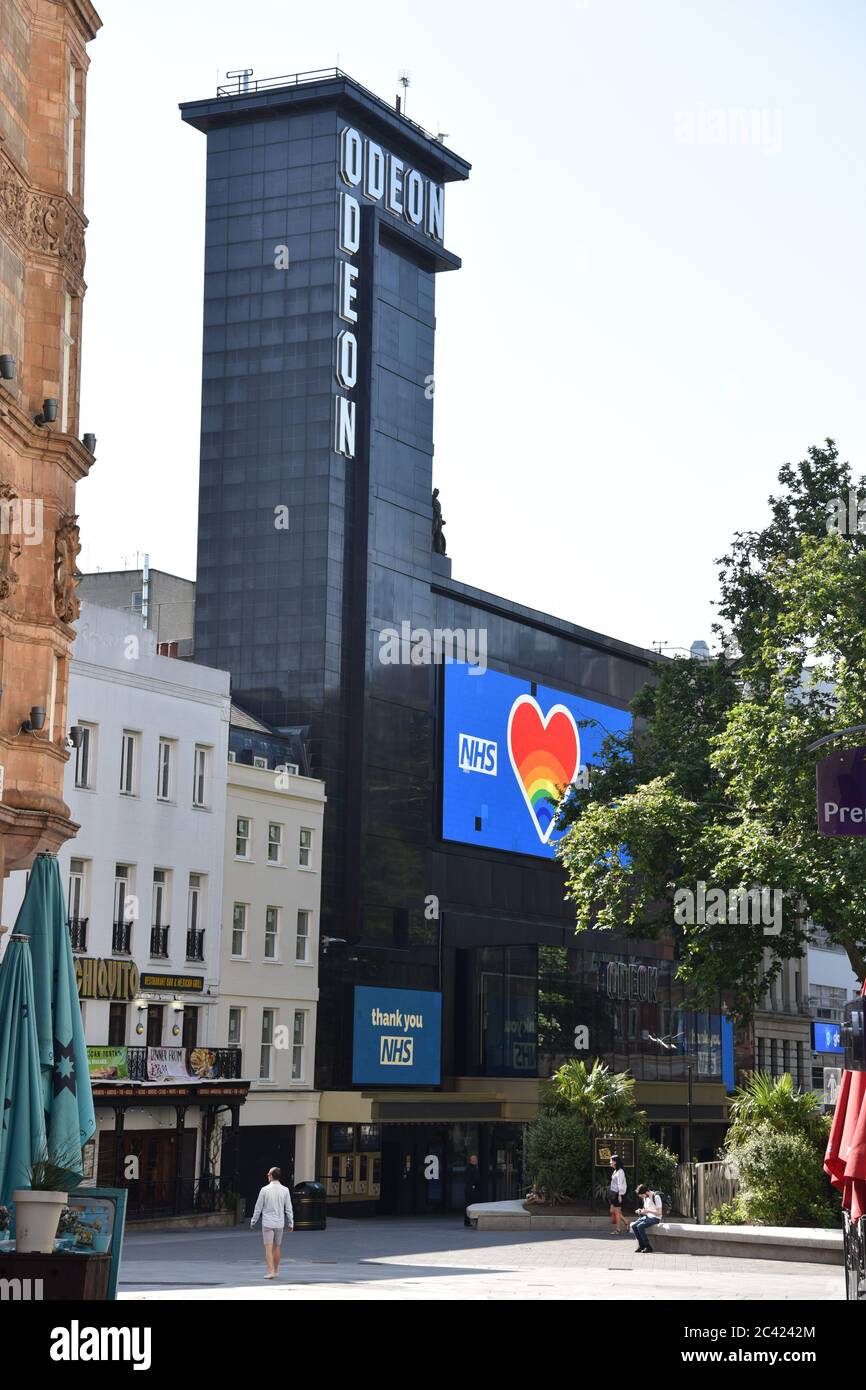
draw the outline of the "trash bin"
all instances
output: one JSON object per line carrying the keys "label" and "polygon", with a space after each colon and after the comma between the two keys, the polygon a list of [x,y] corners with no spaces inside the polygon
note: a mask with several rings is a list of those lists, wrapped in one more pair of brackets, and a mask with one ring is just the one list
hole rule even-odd
{"label": "trash bin", "polygon": [[326,1230],[326,1189],[322,1183],[315,1181],[304,1181],[295,1186],[291,1193],[294,1216],[294,1230]]}

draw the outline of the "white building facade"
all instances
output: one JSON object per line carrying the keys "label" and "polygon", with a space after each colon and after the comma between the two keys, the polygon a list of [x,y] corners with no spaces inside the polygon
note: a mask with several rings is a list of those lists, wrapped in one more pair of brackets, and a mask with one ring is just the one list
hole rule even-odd
{"label": "white building facade", "polygon": [[[252,1082],[236,1135],[223,1130],[223,1145],[234,1144],[230,1162],[239,1171],[239,1193],[250,1201],[263,1183],[269,1166],[279,1166],[285,1182],[315,1179],[315,1135],[319,1096],[314,1087],[322,833],[326,789],[323,782],[300,775],[277,740],[248,720],[244,726],[249,738],[231,736],[233,762],[228,762],[218,1034],[242,1052],[241,1074]],[[258,753],[242,745],[251,741]]]}
{"label": "white building facade", "polygon": [[[68,715],[81,734],[66,769],[65,798],[79,830],[58,854],[88,1046],[107,1049],[104,1068],[91,1063],[98,1124],[95,1151],[87,1156],[91,1181],[128,1185],[130,1216],[173,1214],[194,1204],[202,1176],[214,1168],[204,1148],[212,1129],[243,1104],[244,1086],[221,1087],[215,1076],[238,1078],[237,1068],[216,1065],[215,1049],[226,1044],[219,1031],[218,999],[230,685],[228,673],[155,654],[155,636],[122,611],[82,604],[70,670]],[[25,889],[24,874],[9,878],[3,907],[6,922],[12,924]]]}

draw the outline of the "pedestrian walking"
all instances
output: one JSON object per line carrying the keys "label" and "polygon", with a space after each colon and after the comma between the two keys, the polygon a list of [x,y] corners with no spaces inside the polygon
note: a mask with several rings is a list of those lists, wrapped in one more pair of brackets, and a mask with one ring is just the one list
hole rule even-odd
{"label": "pedestrian walking", "polygon": [[663,1213],[663,1203],[661,1195],[645,1185],[641,1184],[637,1189],[637,1195],[642,1198],[642,1210],[637,1213],[637,1219],[631,1223],[631,1230],[637,1240],[637,1251],[641,1253],[653,1253],[646,1235],[647,1228],[660,1224]]}
{"label": "pedestrian walking", "polygon": [[268,1183],[261,1188],[250,1224],[252,1230],[261,1216],[266,1269],[265,1279],[273,1279],[278,1275],[284,1230],[294,1231],[293,1211],[289,1189],[281,1183],[281,1170],[273,1166],[268,1172]]}
{"label": "pedestrian walking", "polygon": [[628,1233],[628,1225],[623,1215],[622,1209],[627,1187],[627,1180],[626,1175],[622,1167],[619,1155],[615,1154],[610,1157],[611,1174],[610,1183],[606,1195],[608,1202],[613,1228],[610,1235],[617,1236]]}

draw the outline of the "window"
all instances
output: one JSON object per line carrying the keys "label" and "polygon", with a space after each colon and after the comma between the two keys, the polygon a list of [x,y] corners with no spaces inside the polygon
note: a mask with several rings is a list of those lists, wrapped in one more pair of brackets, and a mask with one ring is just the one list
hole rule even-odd
{"label": "window", "polygon": [[796,1042],[796,1074],[794,1080],[802,1088],[805,1084],[803,1044],[801,1040]]}
{"label": "window", "polygon": [[131,598],[133,612],[141,614],[143,605],[143,591],[133,591]]}
{"label": "window", "polygon": [[756,1069],[760,1072],[766,1071],[765,1043],[765,1039],[761,1037],[756,1040]]}
{"label": "window", "polygon": [[210,761],[208,748],[200,745],[196,745],[194,755],[193,800],[193,806],[200,808],[207,808],[209,801],[209,773]]}
{"label": "window", "polygon": [[270,905],[266,908],[265,943],[264,955],[266,960],[276,960],[278,956],[279,909]]}
{"label": "window", "polygon": [[162,869],[155,869],[153,873],[152,908],[152,919],[151,926],[156,927],[162,927],[166,925],[168,902],[168,891],[167,872]]}
{"label": "window", "polygon": [[191,1050],[197,1046],[199,1007],[186,1005],[184,1012],[182,1030],[182,1047]]}
{"label": "window", "polygon": [[260,1058],[260,1080],[270,1080],[272,1076],[272,1063],[275,1009],[264,1009],[262,1016],[262,1028]]}
{"label": "window", "polygon": [[312,845],[313,831],[308,828],[301,828],[300,832],[299,849],[299,866],[302,868],[310,868],[312,861]]}
{"label": "window", "polygon": [[83,789],[92,789],[95,766],[95,744],[96,730],[94,726],[86,725],[79,725],[81,732],[81,742],[75,752],[75,774],[74,779],[76,788]]}
{"label": "window", "polygon": [[69,72],[68,104],[67,119],[67,152],[66,191],[70,194],[74,194],[76,190],[75,157],[76,133],[76,123],[80,114],[77,102],[77,74],[74,65],[70,65]]}
{"label": "window", "polygon": [[157,1047],[162,1046],[164,1006],[151,1004],[147,1010],[147,1020],[146,1043],[148,1047]]}
{"label": "window", "polygon": [[122,1046],[126,1044],[127,1021],[127,1005],[123,1003],[113,1002],[109,1005],[108,1046]]}
{"label": "window", "polygon": [[122,923],[129,920],[131,915],[129,899],[131,895],[131,869],[129,865],[123,864],[117,864],[115,870],[114,911],[114,923]]}
{"label": "window", "polygon": [[238,817],[236,821],[236,843],[235,854],[237,858],[250,859],[250,819],[243,817]]}
{"label": "window", "polygon": [[72,298],[67,292],[64,297],[64,318],[61,336],[62,357],[61,362],[61,382],[60,427],[63,432],[67,432],[71,423],[70,401],[72,376],[71,369],[71,358],[74,341],[72,334]]}
{"label": "window", "polygon": [[307,910],[299,910],[297,914],[296,949],[296,963],[308,963],[309,957],[310,921],[312,914]]}
{"label": "window", "polygon": [[245,958],[246,951],[247,904],[235,903],[233,909],[232,938],[232,946],[231,953],[234,958]]}
{"label": "window", "polygon": [[770,1040],[770,1075],[774,1077],[778,1074],[778,1041],[774,1038]]}
{"label": "window", "polygon": [[124,730],[122,737],[120,781],[120,791],[122,795],[136,795],[137,766],[137,742],[138,736],[134,733]]}
{"label": "window", "polygon": [[302,1011],[295,1011],[294,1015],[292,1061],[292,1081],[300,1081],[304,1080],[304,1054],[306,1031],[306,1013]]}
{"label": "window", "polygon": [[196,873],[190,873],[188,891],[188,918],[187,925],[190,932],[198,931],[201,915],[202,876]]}
{"label": "window", "polygon": [[783,1074],[790,1074],[790,1043],[787,1039],[782,1042],[782,1068]]}
{"label": "window", "polygon": [[68,885],[67,914],[70,919],[77,920],[84,915],[85,860],[74,858],[70,860]]}
{"label": "window", "polygon": [[229,1047],[240,1047],[242,1044],[243,1026],[243,1010],[238,1007],[230,1007],[228,1019],[228,1037],[227,1041]]}
{"label": "window", "polygon": [[157,795],[158,800],[168,801],[173,799],[174,746],[172,741],[160,738],[158,756]]}
{"label": "window", "polygon": [[277,864],[281,863],[282,857],[282,824],[276,823],[269,823],[268,834],[268,862],[272,864]]}

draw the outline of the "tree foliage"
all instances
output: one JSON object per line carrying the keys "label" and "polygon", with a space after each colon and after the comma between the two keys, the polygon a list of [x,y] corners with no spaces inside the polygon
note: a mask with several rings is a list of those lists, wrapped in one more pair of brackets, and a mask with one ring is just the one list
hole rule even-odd
{"label": "tree foliage", "polygon": [[[826,734],[866,720],[866,533],[842,534],[832,524],[856,483],[831,439],[795,466],[786,463],[778,475],[783,491],[769,499],[771,520],[760,532],[739,533],[719,565],[720,655],[710,662],[691,659],[660,662],[655,678],[632,703],[633,728],[623,736],[608,738],[588,788],[574,790],[563,800],[561,816],[567,830],[557,846],[579,930],[618,930],[644,937],[672,933],[678,938],[679,971],[696,1003],[710,1005],[723,989],[736,1016],[746,1020],[785,960],[802,956],[812,920],[844,947],[859,979],[866,973],[866,855],[859,840],[819,836],[815,803],[815,756],[806,746]],[[784,895],[781,932],[767,935],[762,921],[674,922],[673,897],[677,888],[695,888],[700,881],[729,893],[759,886]]]}

